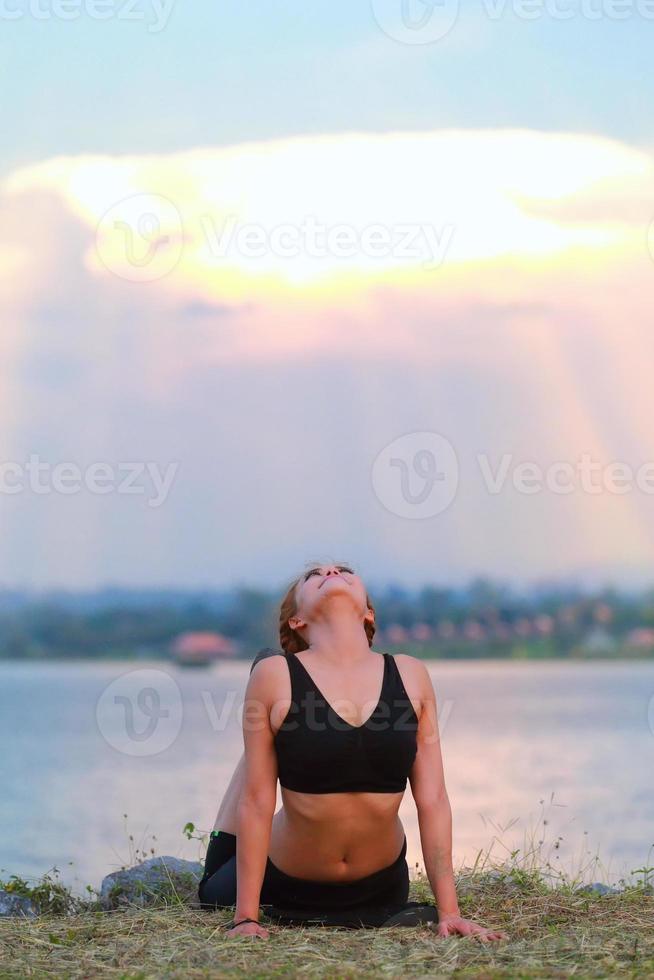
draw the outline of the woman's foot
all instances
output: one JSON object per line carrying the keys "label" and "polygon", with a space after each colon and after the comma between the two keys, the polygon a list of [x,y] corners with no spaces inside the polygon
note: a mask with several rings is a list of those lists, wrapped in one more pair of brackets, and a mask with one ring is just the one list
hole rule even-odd
{"label": "woman's foot", "polygon": [[375,928],[418,925],[438,922],[438,912],[436,906],[417,902],[408,902],[403,905],[382,907],[376,906],[341,912],[298,911],[278,909],[272,906],[261,907],[265,915],[277,924],[294,927],[301,926],[326,926],[346,928]]}
{"label": "woman's foot", "polygon": [[398,911],[381,923],[381,927],[412,926],[417,926],[423,924],[438,922],[438,911],[435,905],[415,902],[408,902]]}

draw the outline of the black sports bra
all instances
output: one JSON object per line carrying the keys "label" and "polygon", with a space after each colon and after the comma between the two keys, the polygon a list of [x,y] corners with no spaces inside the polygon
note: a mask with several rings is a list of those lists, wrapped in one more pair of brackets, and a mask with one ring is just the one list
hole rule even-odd
{"label": "black sports bra", "polygon": [[316,686],[306,668],[295,655],[286,655],[291,681],[291,706],[274,738],[280,785],[285,788],[306,793],[373,792],[403,792],[417,752],[417,717],[403,683],[394,656],[384,653],[383,683],[379,700],[371,716],[360,726],[352,726],[336,713]]}

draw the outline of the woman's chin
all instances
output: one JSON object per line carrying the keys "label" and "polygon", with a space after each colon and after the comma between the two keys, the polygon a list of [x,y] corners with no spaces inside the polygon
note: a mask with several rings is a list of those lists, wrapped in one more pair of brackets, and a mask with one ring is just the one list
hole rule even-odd
{"label": "woman's chin", "polygon": [[365,601],[353,588],[346,583],[339,583],[335,582],[324,586],[316,596],[314,608],[322,608],[326,602],[331,606],[335,602],[343,601],[344,606],[351,607],[353,604],[358,610],[360,605],[363,611],[365,608]]}
{"label": "woman's chin", "polygon": [[332,594],[341,593],[351,595],[353,591],[352,586],[347,583],[343,580],[335,579],[327,579],[317,592],[318,598],[327,594]]}

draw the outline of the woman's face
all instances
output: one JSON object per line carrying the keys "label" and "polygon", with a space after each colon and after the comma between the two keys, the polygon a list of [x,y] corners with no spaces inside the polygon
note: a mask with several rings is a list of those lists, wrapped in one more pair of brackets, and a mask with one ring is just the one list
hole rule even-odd
{"label": "woman's face", "polygon": [[318,610],[337,596],[350,600],[356,611],[360,613],[362,621],[366,618],[371,619],[373,615],[367,604],[367,593],[363,582],[349,565],[329,564],[311,568],[303,574],[295,589],[296,609],[296,616],[289,619],[289,625],[294,629],[311,622]]}

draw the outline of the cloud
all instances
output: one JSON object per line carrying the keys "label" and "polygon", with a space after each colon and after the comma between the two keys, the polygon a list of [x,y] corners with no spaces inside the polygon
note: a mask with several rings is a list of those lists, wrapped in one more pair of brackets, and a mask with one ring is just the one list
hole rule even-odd
{"label": "cloud", "polygon": [[[517,497],[511,489],[495,497],[480,486],[476,455],[485,452],[495,465],[504,453],[543,464],[591,453],[596,459],[641,462],[651,452],[654,405],[650,375],[654,345],[650,329],[654,266],[646,241],[654,178],[653,157],[634,147],[591,136],[517,131],[449,131],[430,133],[355,134],[282,140],[164,155],[62,157],[17,169],[0,188],[1,436],[12,459],[39,452],[51,460],[178,460],[179,477],[164,508],[149,514],[137,497],[1,497],[5,578],[79,584],[109,577],[126,581],[214,581],[249,576],[254,564],[265,577],[320,550],[360,555],[370,568],[406,577],[483,570],[536,575],[626,562],[645,568],[652,543],[647,521],[649,498],[636,494]],[[371,464],[382,447],[407,431],[441,431],[456,447],[465,477],[454,505],[434,522],[406,521],[386,512],[370,487]],[[326,250],[315,225],[340,234]],[[414,236],[412,255],[406,241],[406,226],[436,232]],[[425,267],[426,250],[443,246],[438,263]],[[338,242],[355,241],[349,255],[338,254]],[[257,256],[243,246],[248,228]]]}
{"label": "cloud", "polygon": [[[641,151],[605,138],[524,131],[446,131],[433,133],[363,134],[289,139],[224,148],[196,150],[164,156],[58,158],[16,171],[5,181],[4,190],[10,196],[48,191],[58,194],[72,213],[88,228],[93,242],[82,256],[87,268],[99,277],[111,273],[141,282],[154,273],[162,289],[207,299],[254,294],[273,298],[301,288],[367,287],[368,283],[409,272],[434,282],[424,268],[448,227],[453,234],[441,259],[452,267],[504,256],[554,258],[575,247],[600,250],[624,242],[614,227],[616,195],[624,200],[637,180],[642,201],[654,184],[653,158]],[[363,239],[373,229],[385,231],[392,244]],[[631,209],[624,219],[626,236],[640,217]],[[584,227],[580,227],[578,201],[583,202]],[[150,255],[154,269],[145,269]]]}

